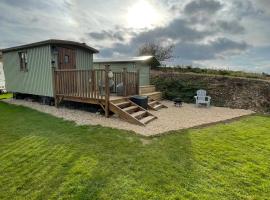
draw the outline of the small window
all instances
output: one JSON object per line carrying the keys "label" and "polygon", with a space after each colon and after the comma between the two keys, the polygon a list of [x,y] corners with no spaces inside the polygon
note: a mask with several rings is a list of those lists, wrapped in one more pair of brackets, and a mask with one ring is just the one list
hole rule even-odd
{"label": "small window", "polygon": [[20,64],[20,71],[27,71],[27,52],[19,52]]}
{"label": "small window", "polygon": [[69,63],[69,57],[70,56],[66,55],[64,57],[64,62],[65,64]]}

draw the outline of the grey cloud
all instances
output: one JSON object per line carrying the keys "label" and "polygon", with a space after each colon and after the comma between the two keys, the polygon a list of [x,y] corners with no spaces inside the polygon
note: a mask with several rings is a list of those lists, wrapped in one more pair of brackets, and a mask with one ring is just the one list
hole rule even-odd
{"label": "grey cloud", "polygon": [[209,60],[214,59],[221,55],[225,53],[237,51],[244,51],[248,48],[248,44],[244,43],[246,42],[241,42],[233,41],[229,39],[225,38],[218,38],[218,39],[207,44],[183,43],[179,43],[176,45],[175,54],[176,58],[180,58],[180,59],[193,61],[204,60]]}
{"label": "grey cloud", "polygon": [[241,34],[245,32],[245,28],[237,21],[229,21],[219,20],[213,25],[216,25],[218,30],[224,32],[225,32],[233,34]]}
{"label": "grey cloud", "polygon": [[182,19],[174,19],[168,26],[164,27],[159,27],[152,30],[146,31],[140,34],[136,37],[133,40],[134,43],[140,43],[150,41],[159,41],[165,38],[175,39],[187,41],[194,41],[202,39],[211,33],[208,31],[199,31],[193,28],[189,27],[189,23],[186,21]]}
{"label": "grey cloud", "polygon": [[[242,52],[246,50],[250,46],[245,42],[240,42],[231,40],[227,38],[219,38],[213,41],[212,41],[207,44],[202,44],[198,43],[181,41],[176,44],[174,53],[176,58],[182,59],[186,61],[190,61],[209,60],[214,59],[225,54],[232,54]],[[117,43],[111,48],[105,48],[101,49],[100,54],[103,57],[112,57],[115,53],[123,55],[136,55],[139,45],[133,43],[125,44]]]}
{"label": "grey cloud", "polygon": [[20,8],[27,10],[36,9],[40,9],[53,8],[53,6],[52,2],[48,1],[44,1],[28,0],[2,0],[2,2],[0,2],[10,6]]}
{"label": "grey cloud", "polygon": [[238,19],[242,19],[244,17],[249,16],[253,16],[253,17],[261,15],[264,11],[257,6],[258,2],[261,2],[259,1],[257,2],[253,1],[253,2],[249,0],[233,0],[233,7],[231,9],[231,13],[234,13],[235,15]]}
{"label": "grey cloud", "polygon": [[89,36],[94,39],[99,40],[106,40],[104,39],[115,40],[124,41],[123,33],[120,31],[121,32],[107,31],[103,30],[102,32],[92,32],[88,33]]}
{"label": "grey cloud", "polygon": [[210,42],[210,44],[213,48],[215,51],[219,52],[223,52],[232,50],[236,50],[243,51],[247,49],[249,45],[245,42],[239,42],[231,40],[227,38],[220,38],[214,41]]}
{"label": "grey cloud", "polygon": [[130,55],[136,55],[138,46],[137,45],[135,46],[131,44],[127,44],[117,43],[112,46],[114,47],[108,48],[101,48],[100,51],[100,56],[103,57],[112,57],[115,55],[113,54]]}
{"label": "grey cloud", "polygon": [[215,13],[216,12],[222,8],[222,4],[218,1],[212,0],[195,0],[193,1],[192,1],[185,6],[184,11],[187,14],[192,14],[200,12],[205,12],[209,14]]}
{"label": "grey cloud", "polygon": [[[170,39],[177,41],[186,41],[193,42],[198,41],[202,39],[211,34],[209,31],[198,31],[195,29],[189,27],[189,23],[187,21],[180,19],[174,19],[171,23],[164,27],[158,27],[154,29],[145,31],[137,34],[131,31],[128,33],[133,36],[131,40],[128,45],[123,44],[119,43],[114,44],[114,47],[100,52],[104,56],[112,55],[112,50],[119,53],[128,54],[128,53],[132,54],[137,53],[133,50],[137,50],[140,45],[149,41],[154,42],[161,42]],[[112,39],[116,39],[115,35],[121,35],[123,30],[119,29],[119,31],[113,30],[98,32],[94,32],[87,34],[92,38],[94,38],[98,40],[102,40],[110,38]]]}

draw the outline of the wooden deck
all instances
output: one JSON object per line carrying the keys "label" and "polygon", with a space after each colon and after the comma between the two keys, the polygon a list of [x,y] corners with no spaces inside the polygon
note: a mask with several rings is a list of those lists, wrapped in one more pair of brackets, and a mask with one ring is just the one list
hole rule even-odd
{"label": "wooden deck", "polygon": [[[125,69],[121,72],[111,72],[108,65],[105,69],[93,70],[54,70],[53,74],[54,76],[54,90],[55,104],[57,107],[62,100],[93,104],[97,104],[101,106],[105,112],[106,117],[109,117],[110,111],[116,114],[122,119],[134,124],[145,125],[156,118],[155,116],[143,108],[135,104],[129,100],[130,96],[138,95],[138,94],[150,97],[150,99],[154,101],[161,97],[161,93],[154,90],[152,86],[147,89],[145,86],[142,91],[139,86],[139,72],[130,72]],[[118,96],[118,95],[121,91],[122,96]]]}

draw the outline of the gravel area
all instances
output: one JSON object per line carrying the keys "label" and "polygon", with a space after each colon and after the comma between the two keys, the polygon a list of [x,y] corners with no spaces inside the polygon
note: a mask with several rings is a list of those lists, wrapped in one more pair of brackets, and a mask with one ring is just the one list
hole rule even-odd
{"label": "gravel area", "polygon": [[254,113],[253,111],[240,109],[233,109],[220,107],[216,107],[204,108],[205,107],[198,108],[191,104],[185,104],[181,107],[174,107],[173,102],[167,101],[162,101],[162,103],[169,107],[158,111],[150,111],[159,118],[151,122],[144,127],[128,123],[114,116],[107,118],[101,115],[84,111],[72,109],[64,108],[55,108],[54,106],[40,105],[39,103],[22,100],[9,99],[4,101],[12,104],[21,105],[62,118],[73,121],[79,125],[99,125],[121,129],[130,130],[142,135],[146,136],[150,136],[159,134],[170,131],[188,128],[201,125],[223,121],[242,116],[247,115]]}

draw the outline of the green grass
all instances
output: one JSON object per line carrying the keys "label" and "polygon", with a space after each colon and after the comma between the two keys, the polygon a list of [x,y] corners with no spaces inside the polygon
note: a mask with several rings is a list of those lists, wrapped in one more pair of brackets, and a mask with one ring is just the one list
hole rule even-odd
{"label": "green grass", "polygon": [[4,94],[0,94],[0,100],[3,99],[8,99],[13,97],[13,94],[11,93],[8,93]]}
{"label": "green grass", "polygon": [[124,131],[96,126],[77,126],[73,123],[62,120],[27,108],[10,105],[0,102],[0,199],[153,199],[270,199],[270,117],[262,116],[251,116],[232,123],[217,125],[201,129],[191,129],[149,139]]}

